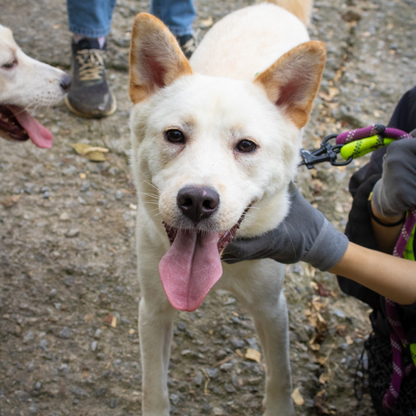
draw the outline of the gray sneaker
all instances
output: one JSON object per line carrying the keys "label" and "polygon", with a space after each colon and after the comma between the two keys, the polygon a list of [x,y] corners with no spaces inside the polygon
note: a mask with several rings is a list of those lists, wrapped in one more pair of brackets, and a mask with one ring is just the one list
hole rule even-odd
{"label": "gray sneaker", "polygon": [[83,38],[78,43],[72,42],[71,73],[72,71],[72,84],[68,94],[65,98],[65,102],[70,111],[79,116],[93,118],[103,118],[111,115],[115,112],[117,107],[115,97],[109,89],[106,79],[106,71],[104,62],[105,50],[100,49],[98,40],[93,38]]}
{"label": "gray sneaker", "polygon": [[182,36],[177,36],[176,38],[183,52],[187,58],[188,59],[190,58],[195,50],[197,45],[196,42],[194,35],[184,35]]}

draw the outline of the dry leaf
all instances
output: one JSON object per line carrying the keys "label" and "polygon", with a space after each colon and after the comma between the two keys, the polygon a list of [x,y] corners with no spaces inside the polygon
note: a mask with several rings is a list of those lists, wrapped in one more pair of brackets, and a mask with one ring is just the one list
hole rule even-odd
{"label": "dry leaf", "polygon": [[319,378],[319,382],[322,384],[324,384],[328,382],[329,380],[329,374],[327,373],[322,373]]}
{"label": "dry leaf", "polygon": [[330,293],[326,287],[325,284],[321,283],[318,283],[318,294],[322,297],[329,297],[330,295]]}
{"label": "dry leaf", "polygon": [[4,197],[1,201],[0,199],[0,204],[4,205],[7,208],[9,208],[16,204],[19,200],[20,199],[20,195],[11,195]]}
{"label": "dry leaf", "polygon": [[317,360],[319,364],[323,366],[326,362],[327,358],[328,357],[322,356],[317,359]]}
{"label": "dry leaf", "polygon": [[246,353],[245,358],[260,363],[261,359],[261,354],[259,351],[249,348]]}
{"label": "dry leaf", "polygon": [[336,331],[339,336],[343,337],[347,336],[348,330],[348,329],[347,325],[343,324],[338,324],[336,328]]}
{"label": "dry leaf", "polygon": [[93,322],[94,320],[94,315],[92,314],[86,314],[84,317],[84,321],[87,322]]}
{"label": "dry leaf", "polygon": [[323,390],[317,393],[316,396],[316,397],[320,397],[324,395],[326,392],[326,391],[324,388]]}
{"label": "dry leaf", "polygon": [[295,404],[299,406],[303,405],[305,401],[304,400],[299,390],[299,388],[297,388],[293,391],[292,395],[292,398]]}
{"label": "dry leaf", "polygon": [[71,145],[78,154],[90,160],[94,161],[98,161],[98,162],[106,160],[104,154],[102,153],[108,153],[109,151],[108,149],[101,147],[94,147],[89,145],[85,143],[77,143]]}
{"label": "dry leaf", "polygon": [[208,28],[212,26],[214,22],[213,23],[213,19],[210,15],[207,19],[200,20],[200,24],[202,28]]}
{"label": "dry leaf", "polygon": [[68,213],[64,212],[59,216],[61,217],[59,217],[61,221],[66,221],[70,220],[70,217]]}
{"label": "dry leaf", "polygon": [[104,324],[109,325],[111,325],[113,320],[113,315],[111,314],[108,315],[103,318],[103,320]]}

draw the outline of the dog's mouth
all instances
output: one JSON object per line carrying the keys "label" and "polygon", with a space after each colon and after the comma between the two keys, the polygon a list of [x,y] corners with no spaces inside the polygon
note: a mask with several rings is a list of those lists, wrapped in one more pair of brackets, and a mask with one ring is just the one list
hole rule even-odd
{"label": "dog's mouth", "polygon": [[23,108],[12,105],[0,105],[0,136],[7,140],[18,141],[25,141],[29,139],[39,148],[51,148],[53,136],[51,132],[43,126]]}
{"label": "dog's mouth", "polygon": [[250,206],[243,213],[237,223],[230,229],[224,233],[200,231],[196,228],[190,229],[175,228],[164,223],[171,247],[159,263],[159,271],[163,287],[171,305],[178,310],[192,312],[198,308],[210,290],[222,275],[222,268],[220,254],[235,235]]}

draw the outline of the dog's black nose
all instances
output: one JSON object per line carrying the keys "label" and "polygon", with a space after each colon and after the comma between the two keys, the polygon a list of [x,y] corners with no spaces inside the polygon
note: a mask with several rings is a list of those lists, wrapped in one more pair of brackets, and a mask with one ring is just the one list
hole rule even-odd
{"label": "dog's black nose", "polygon": [[195,227],[201,220],[209,217],[217,211],[220,201],[220,196],[213,188],[209,187],[187,186],[179,191],[177,197],[177,204],[185,216],[186,216],[194,223]]}
{"label": "dog's black nose", "polygon": [[68,91],[71,85],[71,78],[68,74],[64,74],[63,78],[62,78],[60,83],[60,87],[66,92]]}

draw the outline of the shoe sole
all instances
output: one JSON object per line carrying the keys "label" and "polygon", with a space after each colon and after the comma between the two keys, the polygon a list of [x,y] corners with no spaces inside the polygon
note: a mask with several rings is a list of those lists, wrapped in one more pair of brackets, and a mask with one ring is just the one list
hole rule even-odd
{"label": "shoe sole", "polygon": [[85,118],[94,118],[98,119],[107,117],[113,115],[117,109],[117,104],[115,96],[111,94],[113,101],[111,108],[107,111],[104,112],[104,111],[99,114],[93,114],[80,112],[71,105],[68,99],[68,98],[67,94],[64,99],[66,105],[71,112],[78,116]]}

